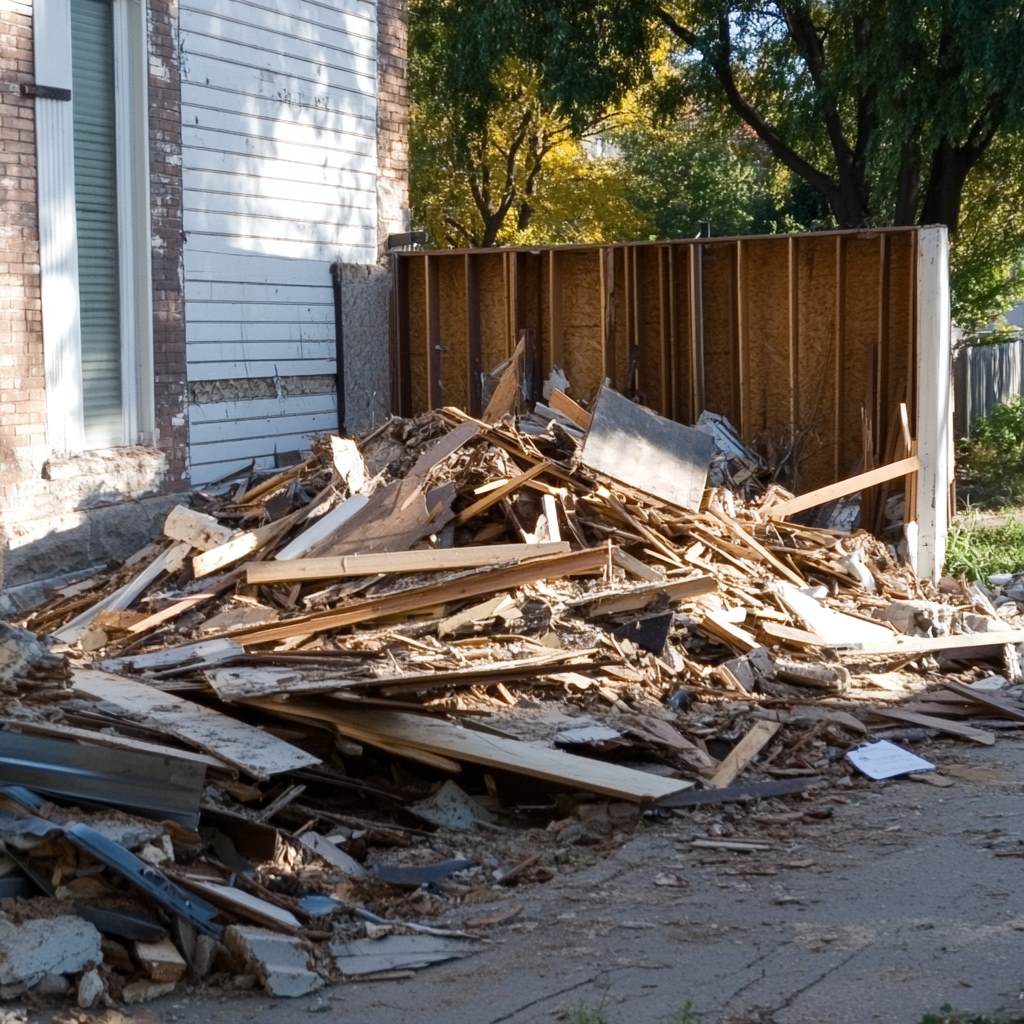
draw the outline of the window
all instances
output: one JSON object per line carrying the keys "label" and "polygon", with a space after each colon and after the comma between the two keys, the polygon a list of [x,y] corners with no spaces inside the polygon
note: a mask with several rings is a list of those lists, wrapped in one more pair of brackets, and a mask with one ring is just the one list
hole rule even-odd
{"label": "window", "polygon": [[146,98],[147,66],[144,0],[37,0],[35,43],[37,84],[70,89],[71,101],[45,94],[36,100],[43,322],[50,443],[55,450],[71,451],[151,441],[153,434],[152,342]]}

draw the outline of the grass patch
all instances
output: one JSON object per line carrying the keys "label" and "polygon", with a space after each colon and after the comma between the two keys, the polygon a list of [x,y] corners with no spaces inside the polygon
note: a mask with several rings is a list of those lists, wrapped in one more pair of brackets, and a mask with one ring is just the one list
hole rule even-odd
{"label": "grass patch", "polygon": [[978,1015],[957,1011],[947,1004],[936,1013],[930,1013],[923,1016],[918,1024],[1024,1024],[1024,1018],[1017,1016],[1010,1018],[998,1018],[985,1015]]}
{"label": "grass patch", "polygon": [[1024,522],[1008,521],[1002,525],[986,525],[975,515],[969,514],[961,517],[952,526],[948,538],[946,560],[946,574],[952,576],[966,576],[970,579],[983,581],[991,574],[1001,572],[1024,572]]}

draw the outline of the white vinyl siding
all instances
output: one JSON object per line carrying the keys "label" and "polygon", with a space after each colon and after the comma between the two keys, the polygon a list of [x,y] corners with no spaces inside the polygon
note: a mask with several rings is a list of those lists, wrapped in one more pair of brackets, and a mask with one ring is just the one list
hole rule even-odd
{"label": "white vinyl siding", "polygon": [[76,232],[78,251],[78,277],[80,310],[83,434],[85,447],[95,448],[124,443],[120,301],[113,13],[110,0],[71,0],[72,77]]}
{"label": "white vinyl siding", "polygon": [[[329,268],[334,261],[370,265],[377,260],[376,134],[376,3],[360,0],[183,0],[180,10],[182,66],[182,165],[187,369],[189,382],[326,375],[335,373],[334,309]],[[199,485],[253,459],[272,466],[275,453],[307,448],[310,434],[336,427],[335,395],[289,395],[282,385],[277,397],[189,405],[191,477]]]}

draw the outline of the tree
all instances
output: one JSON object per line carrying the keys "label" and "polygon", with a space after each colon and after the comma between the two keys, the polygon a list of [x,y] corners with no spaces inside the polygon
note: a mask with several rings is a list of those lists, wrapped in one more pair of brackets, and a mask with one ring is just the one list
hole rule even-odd
{"label": "tree", "polygon": [[1024,7],[1009,0],[918,0],[900,5],[881,0],[598,0],[583,4],[571,0],[429,0],[459,26],[444,79],[449,92],[479,103],[494,85],[487,71],[512,56],[540,69],[540,98],[578,125],[653,76],[652,56],[665,41],[675,50],[675,85],[678,96],[717,102],[747,126],[776,160],[820,197],[840,226],[857,227],[875,224],[943,223],[956,233],[968,178],[1000,135],[1019,131],[1024,117]]}
{"label": "tree", "polygon": [[473,96],[451,88],[451,64],[467,41],[462,36],[466,25],[453,5],[425,0],[414,0],[411,6],[410,83],[413,104],[410,135],[413,214],[439,244],[476,247],[519,241],[551,241],[571,230],[576,233],[566,239],[603,240],[605,229],[639,230],[635,210],[622,199],[622,184],[608,167],[588,161],[582,145],[587,136],[610,125],[611,112],[601,109],[570,119],[541,94],[539,68],[532,62],[509,55],[482,71]]}

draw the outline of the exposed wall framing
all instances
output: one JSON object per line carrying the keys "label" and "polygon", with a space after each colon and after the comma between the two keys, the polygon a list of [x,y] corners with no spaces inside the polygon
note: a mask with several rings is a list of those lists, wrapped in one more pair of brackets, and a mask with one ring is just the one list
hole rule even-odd
{"label": "exposed wall framing", "polygon": [[542,375],[559,366],[568,376],[574,398],[591,400],[603,380],[665,415],[691,423],[704,408],[727,415],[746,438],[782,445],[797,437],[795,486],[809,489],[890,460],[900,438],[900,403],[905,403],[916,422],[917,270],[920,228],[557,247],[397,253],[395,281],[393,405],[403,415],[450,404],[481,412],[480,374],[509,356],[522,329],[535,340]]}

